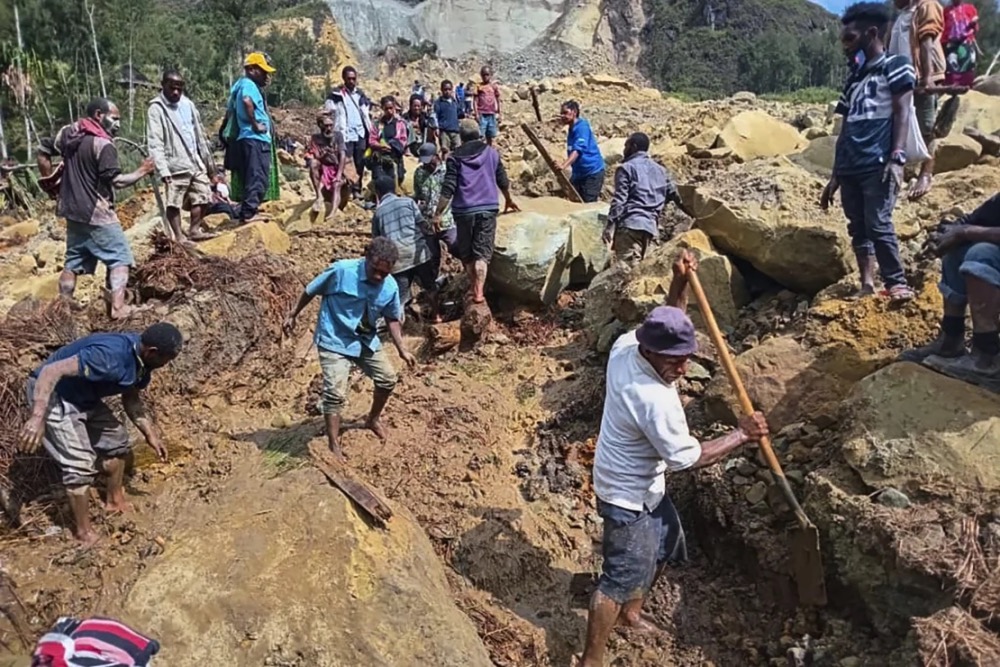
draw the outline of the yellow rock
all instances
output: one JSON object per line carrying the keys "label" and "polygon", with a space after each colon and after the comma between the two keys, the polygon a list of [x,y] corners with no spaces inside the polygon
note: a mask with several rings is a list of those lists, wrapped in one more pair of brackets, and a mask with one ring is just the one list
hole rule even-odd
{"label": "yellow rock", "polygon": [[992,133],[1000,130],[1000,97],[989,95],[974,91],[970,91],[961,97],[958,111],[950,135],[962,134],[965,127],[973,127],[985,133]]}
{"label": "yellow rock", "polygon": [[604,74],[589,74],[584,76],[584,81],[588,84],[595,86],[616,87],[631,90],[635,87],[632,83],[620,78]]}
{"label": "yellow rock", "polygon": [[777,119],[762,111],[754,110],[742,112],[731,118],[720,133],[716,147],[730,147],[737,157],[745,162],[760,157],[771,157],[793,153],[805,145],[805,141],[793,126]]}
{"label": "yellow rock", "polygon": [[275,222],[254,222],[223,234],[213,239],[200,243],[197,248],[210,255],[230,257],[242,257],[262,248],[272,253],[281,254],[287,253],[291,245],[290,237]]}
{"label": "yellow rock", "polygon": [[952,134],[936,141],[934,154],[935,160],[933,173],[938,174],[963,169],[976,162],[981,155],[982,147],[977,141],[963,134]]}
{"label": "yellow rock", "polygon": [[624,138],[612,138],[608,139],[604,139],[599,142],[599,148],[605,161],[606,167],[610,168],[622,162],[626,139]]}
{"label": "yellow rock", "polygon": [[36,235],[39,231],[39,222],[36,220],[29,220],[8,226],[0,230],[0,239],[9,240],[13,240],[18,239],[23,240],[27,240]]}
{"label": "yellow rock", "polygon": [[31,273],[36,269],[37,265],[34,255],[26,254],[20,257],[17,263],[19,271],[26,273]]}
{"label": "yellow rock", "polygon": [[27,298],[33,298],[41,300],[52,300],[58,296],[59,273],[52,273],[39,276],[32,276],[13,281],[8,286],[8,295],[16,301]]}
{"label": "yellow rock", "polygon": [[52,269],[56,264],[62,261],[65,255],[65,244],[55,241],[44,241],[37,246],[34,254],[39,267]]}

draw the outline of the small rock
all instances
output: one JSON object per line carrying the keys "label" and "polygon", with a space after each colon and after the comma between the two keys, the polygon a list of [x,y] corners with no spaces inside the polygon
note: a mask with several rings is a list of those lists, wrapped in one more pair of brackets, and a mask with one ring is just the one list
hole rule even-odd
{"label": "small rock", "polygon": [[733,94],[731,98],[734,102],[749,103],[756,101],[757,97],[754,93],[747,91],[741,91]]}
{"label": "small rock", "polygon": [[685,377],[690,380],[697,380],[708,381],[712,379],[712,375],[705,367],[698,363],[690,360]]}
{"label": "small rock", "polygon": [[796,469],[785,470],[785,475],[788,480],[796,484],[800,485],[804,484],[804,475],[803,471]]}
{"label": "small rock", "polygon": [[838,665],[841,667],[860,667],[861,663],[861,659],[855,656],[851,656],[843,658],[839,661]]}
{"label": "small rock", "polygon": [[757,472],[757,467],[745,458],[740,458],[735,466],[736,469],[739,474],[748,477],[753,477]]}
{"label": "small rock", "polygon": [[746,499],[749,504],[754,505],[764,500],[767,494],[767,485],[763,482],[758,481],[758,482],[754,484],[746,491],[745,496]]}
{"label": "small rock", "polygon": [[748,478],[738,474],[733,476],[732,480],[734,485],[739,486],[746,486],[751,484],[752,480]]}
{"label": "small rock", "polygon": [[282,429],[286,428],[291,425],[292,421],[291,417],[287,414],[283,413],[277,413],[272,419],[271,425],[273,428]]}
{"label": "small rock", "polygon": [[29,253],[19,258],[17,264],[19,270],[24,273],[32,273],[35,269],[37,265],[35,257]]}
{"label": "small rock", "polygon": [[802,133],[804,137],[808,140],[812,140],[821,138],[829,136],[829,132],[825,129],[820,127],[809,127]]}
{"label": "small rock", "polygon": [[886,488],[879,493],[876,497],[876,501],[883,506],[894,508],[904,509],[910,506],[911,502],[907,495],[896,489],[892,488]]}

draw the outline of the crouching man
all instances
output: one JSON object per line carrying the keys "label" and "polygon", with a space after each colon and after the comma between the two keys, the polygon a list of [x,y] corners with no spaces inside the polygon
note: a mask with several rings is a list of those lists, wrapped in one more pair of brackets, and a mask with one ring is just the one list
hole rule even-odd
{"label": "crouching man", "polygon": [[76,539],[88,547],[99,539],[90,523],[88,490],[100,471],[107,475],[106,510],[123,512],[126,508],[123,481],[127,458],[131,453],[131,443],[127,429],[101,399],[120,394],[125,412],[163,462],[167,459],[167,451],[151,418],[147,414],[139,392],[150,383],[152,371],[169,363],[179,354],[184,340],[180,332],[173,324],[162,322],[151,326],[142,333],[98,333],[80,339],[59,349],[29,376],[27,394],[33,412],[21,431],[21,450],[31,453],[41,443],[58,464],[69,498]]}
{"label": "crouching man", "polygon": [[689,357],[697,351],[694,326],[686,314],[685,288],[690,271],[697,265],[694,256],[685,250],[673,267],[674,274],[665,306],[656,307],[638,329],[622,336],[615,342],[608,361],[606,394],[593,471],[598,513],[603,519],[603,571],[590,604],[586,645],[580,664],[584,667],[603,667],[607,640],[617,622],[642,629],[654,629],[641,615],[643,600],[667,566],[687,560],[685,537],[678,513],[665,490],[665,471],[677,472],[714,464],[744,444],[768,434],[767,422],[760,413],[741,419],[738,428],[728,435],[701,444],[690,433],[675,382],[685,375]]}
{"label": "crouching man", "polygon": [[351,366],[357,366],[373,380],[375,386],[372,405],[365,425],[383,440],[386,435],[380,416],[397,382],[396,371],[382,349],[377,333],[378,319],[384,318],[393,341],[401,358],[412,368],[417,360],[404,348],[401,327],[402,310],[398,286],[392,274],[399,255],[395,244],[386,237],[376,237],[367,245],[364,258],[339,260],[308,284],[283,326],[286,335],[292,335],[299,314],[317,295],[322,298],[314,338],[319,354],[323,380],[322,398],[320,407],[324,416],[330,450],[341,461],[344,456],[339,440],[341,413],[345,405]]}
{"label": "crouching man", "polygon": [[[939,286],[944,302],[939,336],[928,345],[903,352],[901,360],[920,362],[944,374],[976,384],[1000,387],[1000,334],[997,327],[1000,314],[1000,195],[994,195],[970,214],[952,223],[944,223],[930,238],[929,247],[942,261],[942,275]],[[972,329],[971,354],[966,353],[966,309],[971,313]]]}

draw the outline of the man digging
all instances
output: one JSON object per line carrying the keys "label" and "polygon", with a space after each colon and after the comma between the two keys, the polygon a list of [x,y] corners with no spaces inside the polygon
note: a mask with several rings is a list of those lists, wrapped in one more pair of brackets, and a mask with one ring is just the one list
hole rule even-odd
{"label": "man digging", "polygon": [[695,257],[685,250],[672,267],[674,274],[664,306],[656,307],[637,330],[621,336],[613,346],[608,363],[606,396],[595,457],[593,475],[598,514],[603,518],[602,573],[589,607],[586,647],[578,666],[603,667],[607,641],[616,623],[649,632],[656,628],[641,615],[642,602],[668,565],[683,562],[688,558],[681,520],[665,489],[665,471],[677,472],[712,465],[738,448],[769,433],[763,414],[740,418],[739,427],[730,434],[701,444],[691,436],[675,382],[685,374],[689,357],[697,351],[694,326],[685,313],[688,299],[685,294],[689,273],[697,267]]}
{"label": "man digging", "polygon": [[41,443],[57,463],[68,495],[74,522],[74,537],[86,547],[99,540],[90,523],[88,490],[100,471],[108,476],[105,508],[118,513],[126,509],[123,481],[127,458],[131,455],[131,441],[126,429],[102,399],[121,394],[124,411],[162,461],[167,460],[167,450],[143,404],[140,391],[148,386],[152,372],[173,360],[181,350],[184,338],[173,324],[162,322],[151,326],[142,333],[100,333],[87,336],[59,349],[30,375],[27,392],[32,411],[20,434],[22,451],[33,452]]}
{"label": "man digging", "polygon": [[345,459],[339,439],[342,411],[345,405],[351,366],[357,366],[373,380],[375,387],[372,404],[365,426],[380,439],[387,437],[380,416],[397,382],[396,372],[383,350],[376,329],[379,318],[384,318],[400,357],[412,368],[417,361],[403,344],[401,327],[402,311],[398,287],[392,273],[398,258],[398,250],[391,240],[379,236],[369,243],[363,259],[348,259],[337,261],[307,285],[298,302],[283,324],[285,335],[292,335],[298,314],[317,296],[322,297],[314,338],[322,368],[323,386],[320,408],[324,416],[330,450],[340,461]]}

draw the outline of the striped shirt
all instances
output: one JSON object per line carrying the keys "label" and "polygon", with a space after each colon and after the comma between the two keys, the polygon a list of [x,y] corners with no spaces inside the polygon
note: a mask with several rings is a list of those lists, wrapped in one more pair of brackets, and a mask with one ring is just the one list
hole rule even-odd
{"label": "striped shirt", "polygon": [[74,618],[63,617],[59,619],[53,628],[39,640],[34,652],[33,664],[37,662],[55,667],[149,667],[153,655],[159,653],[160,645],[157,641],[144,636],[127,626],[114,620],[96,617],[82,621]]}
{"label": "striped shirt", "polygon": [[398,249],[399,257],[393,270],[394,274],[408,270],[432,259],[431,243],[434,239],[432,233],[426,229],[425,221],[416,203],[411,198],[388,194],[383,197],[377,206],[372,222],[372,237],[384,236],[393,241]]}
{"label": "striped shirt", "polygon": [[834,173],[838,175],[854,175],[868,173],[881,169],[887,162],[892,150],[893,116],[893,98],[913,90],[915,83],[915,71],[907,56],[889,56],[882,54],[849,77],[838,103],[837,112],[844,116],[843,126],[836,145]]}

